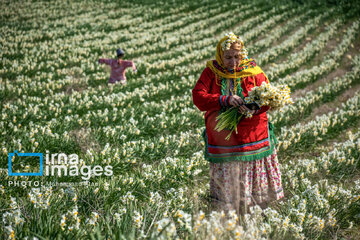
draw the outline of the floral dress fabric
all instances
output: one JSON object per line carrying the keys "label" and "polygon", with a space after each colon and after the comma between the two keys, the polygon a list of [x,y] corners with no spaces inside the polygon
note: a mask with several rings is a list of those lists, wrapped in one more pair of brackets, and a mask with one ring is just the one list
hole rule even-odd
{"label": "floral dress fabric", "polygon": [[219,204],[230,204],[233,206],[238,208],[245,205],[251,206],[252,205],[270,202],[272,200],[277,200],[284,197],[281,181],[281,174],[279,170],[279,165],[275,147],[274,149],[274,153],[271,155],[262,159],[250,161],[239,161],[220,163],[210,163],[210,192],[212,200]]}
{"label": "floral dress fabric", "polygon": [[[273,200],[278,200],[284,197],[281,181],[281,176],[276,149],[275,147],[271,155],[270,155],[261,159],[249,161],[234,161],[219,163],[214,163],[210,162],[210,193],[212,200],[216,204],[230,206],[238,210],[244,206],[249,206],[257,204],[267,203]],[[233,84],[228,78],[227,90],[231,96]]]}

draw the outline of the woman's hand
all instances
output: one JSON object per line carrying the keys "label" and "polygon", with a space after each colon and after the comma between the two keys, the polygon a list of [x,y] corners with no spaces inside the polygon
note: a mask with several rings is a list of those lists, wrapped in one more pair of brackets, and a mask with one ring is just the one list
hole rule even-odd
{"label": "woman's hand", "polygon": [[245,104],[244,100],[240,97],[236,95],[232,95],[234,96],[230,96],[229,104],[235,107],[238,107],[239,105],[239,112],[243,112],[247,110],[248,108],[243,104]]}
{"label": "woman's hand", "polygon": [[232,95],[234,96],[230,96],[229,103],[231,105],[235,107],[239,106],[243,104],[244,104],[244,102],[241,97],[240,97],[236,95]]}
{"label": "woman's hand", "polygon": [[245,113],[243,112],[248,111],[252,114],[254,114],[256,110],[251,110],[245,106],[242,106],[247,110],[241,110],[240,108],[238,112],[241,113]]}
{"label": "woman's hand", "polygon": [[245,113],[243,112],[248,111],[253,114],[255,111],[256,110],[251,110],[245,106],[245,104],[244,100],[240,97],[236,95],[232,95],[234,96],[230,96],[229,104],[235,107],[238,107],[239,105],[239,112],[241,113]]}

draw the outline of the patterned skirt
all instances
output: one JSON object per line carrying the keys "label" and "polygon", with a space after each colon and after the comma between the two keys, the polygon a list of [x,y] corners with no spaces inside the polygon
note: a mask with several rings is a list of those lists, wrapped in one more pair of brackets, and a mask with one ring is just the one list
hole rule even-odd
{"label": "patterned skirt", "polygon": [[273,154],[258,160],[248,161],[238,161],[219,163],[210,163],[210,193],[213,205],[229,210],[232,209],[236,209],[242,211],[248,207],[246,206],[259,205],[261,206],[273,200],[278,200],[284,197],[281,181],[281,176],[276,149],[274,148]]}

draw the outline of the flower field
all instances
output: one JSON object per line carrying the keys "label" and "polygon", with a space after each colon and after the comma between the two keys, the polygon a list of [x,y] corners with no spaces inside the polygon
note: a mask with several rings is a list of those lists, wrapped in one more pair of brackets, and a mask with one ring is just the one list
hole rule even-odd
{"label": "flower field", "polygon": [[[56,1],[46,2],[12,1],[1,5],[1,10],[0,129],[1,150],[0,155],[0,239],[357,239],[360,227],[360,4],[300,4],[296,2],[238,1],[172,1],[141,3],[134,1],[121,1],[117,3],[101,1]],[[242,37],[249,54],[265,72],[273,86],[289,85],[294,104],[286,106],[280,111],[268,111],[268,118],[274,125],[285,197],[280,201],[271,203],[265,211],[255,207],[243,216],[237,216],[235,212],[228,213],[212,211],[209,200],[209,164],[204,158],[204,143],[201,134],[204,128],[204,114],[193,104],[191,91],[205,66],[207,60],[214,58],[217,43],[229,30]],[[99,58],[114,58],[117,48],[125,49],[125,59],[133,60],[138,72],[126,71],[127,85],[107,84],[110,72],[107,66],[97,64]],[[75,154],[79,157],[77,174],[67,176],[52,174],[48,158],[53,153]],[[29,173],[36,171],[50,171],[48,176],[10,176],[8,164],[20,172]],[[40,165],[21,157],[21,153],[43,153],[44,158]],[[108,169],[113,171],[96,174],[96,169]]]}

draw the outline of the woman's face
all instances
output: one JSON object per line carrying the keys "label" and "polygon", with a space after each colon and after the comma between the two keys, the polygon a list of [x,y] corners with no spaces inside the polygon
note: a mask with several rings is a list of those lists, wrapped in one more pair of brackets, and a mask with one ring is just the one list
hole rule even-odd
{"label": "woman's face", "polygon": [[223,60],[224,66],[228,69],[233,69],[240,65],[241,61],[241,57],[240,52],[239,50],[232,49],[230,48],[229,50],[225,50],[223,54]]}

